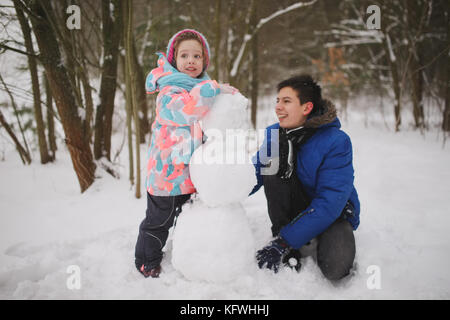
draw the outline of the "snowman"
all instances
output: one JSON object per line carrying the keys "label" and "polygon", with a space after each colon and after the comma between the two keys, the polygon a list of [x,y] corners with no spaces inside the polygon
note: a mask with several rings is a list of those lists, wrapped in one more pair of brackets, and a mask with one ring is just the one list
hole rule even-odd
{"label": "snowman", "polygon": [[247,110],[248,100],[238,92],[234,94],[221,94],[217,96],[211,110],[203,119],[201,123],[202,129],[207,139],[205,143],[196,149],[192,156],[190,164],[190,173],[192,181],[198,192],[198,199],[189,206],[185,206],[182,213],[177,220],[172,239],[172,263],[175,268],[188,279],[219,283],[229,282],[238,278],[249,274],[253,270],[255,249],[252,234],[246,214],[241,202],[246,199],[256,183],[255,170],[251,162],[248,150],[248,134],[251,128]]}

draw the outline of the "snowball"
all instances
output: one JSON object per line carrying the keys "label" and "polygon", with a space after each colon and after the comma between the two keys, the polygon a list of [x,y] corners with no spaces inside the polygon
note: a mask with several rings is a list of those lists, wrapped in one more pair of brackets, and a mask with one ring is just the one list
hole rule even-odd
{"label": "snowball", "polygon": [[248,106],[248,99],[238,92],[234,94],[220,94],[216,97],[213,105],[208,113],[203,117],[201,122],[203,131],[206,132],[212,129],[226,130],[227,129],[251,129],[251,124],[249,119]]}
{"label": "snowball", "polygon": [[248,100],[239,93],[233,94],[220,94],[216,99],[210,111],[204,118],[202,122],[202,128],[207,138],[207,142],[195,150],[190,163],[190,173],[191,179],[203,202],[210,206],[217,206],[245,200],[257,182],[254,167],[251,161],[252,155],[249,151],[250,125],[247,109]]}
{"label": "snowball", "polygon": [[239,157],[248,155],[243,151],[239,152],[229,148],[226,156],[235,156],[237,160],[228,162],[223,154],[219,153],[218,157],[226,161],[208,164],[204,162],[209,152],[209,148],[214,148],[212,143],[207,142],[206,144],[195,151],[191,160],[190,167],[190,173],[191,179],[203,202],[210,206],[217,206],[245,200],[257,182],[256,180],[255,169],[249,158],[245,163],[239,163]]}
{"label": "snowball", "polygon": [[213,208],[207,206],[200,201],[196,201],[192,206],[185,206],[177,221],[173,234],[172,261],[173,267],[190,280],[201,280],[209,282],[222,283],[228,282],[250,273],[254,264],[254,242],[244,209],[240,203]]}

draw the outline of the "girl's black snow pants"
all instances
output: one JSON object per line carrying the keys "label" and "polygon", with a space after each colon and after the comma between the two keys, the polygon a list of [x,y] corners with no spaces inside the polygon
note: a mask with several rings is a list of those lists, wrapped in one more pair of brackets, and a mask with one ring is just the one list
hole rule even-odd
{"label": "girl's black snow pants", "polygon": [[[332,280],[338,280],[348,275],[353,265],[356,250],[355,247],[355,240],[352,227],[343,214],[322,233],[310,241],[313,245],[306,245],[299,249],[299,255],[311,254],[316,257],[318,266],[327,279]],[[288,180],[282,179],[276,175],[267,175],[263,176],[264,188],[267,200],[269,217],[272,223],[272,232],[273,236],[277,236],[283,226],[291,222],[299,213],[307,208],[310,202],[297,176],[294,173],[292,178]]]}
{"label": "girl's black snow pants", "polygon": [[135,263],[138,270],[143,264],[150,269],[157,267],[161,263],[163,256],[162,250],[166,243],[169,233],[169,229],[174,225],[174,219],[182,212],[181,208],[184,203],[190,199],[191,194],[175,196],[158,196],[150,195],[147,191],[147,204],[146,217],[141,223],[139,229],[139,233],[135,249]]}

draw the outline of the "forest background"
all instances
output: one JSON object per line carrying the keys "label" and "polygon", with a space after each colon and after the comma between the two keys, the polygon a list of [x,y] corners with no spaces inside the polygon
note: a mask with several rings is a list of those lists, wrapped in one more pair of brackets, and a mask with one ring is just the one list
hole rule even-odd
{"label": "forest background", "polygon": [[[211,66],[208,71],[212,78],[233,85],[251,100],[249,115],[254,127],[258,129],[258,113],[272,96],[279,81],[295,74],[310,73],[322,85],[325,96],[338,104],[340,118],[345,118],[350,110],[357,110],[370,118],[383,119],[386,129],[396,132],[403,130],[438,131],[444,143],[450,131],[450,3],[446,0],[405,0],[387,1],[345,0],[341,1],[323,0],[302,1],[286,0],[187,0],[143,1],[139,0],[53,1],[14,0],[1,2],[0,7],[0,126],[0,139],[14,145],[25,166],[35,160],[45,164],[56,160],[61,145],[67,146],[82,193],[95,181],[95,172],[99,167],[117,177],[114,161],[124,144],[128,145],[130,170],[128,177],[135,188],[136,197],[141,197],[141,181],[140,146],[148,144],[154,115],[154,96],[146,95],[144,85],[145,76],[156,64],[156,51],[165,51],[168,40],[175,32],[184,28],[194,28],[206,35],[212,52]],[[122,145],[117,149],[111,149],[111,138],[111,136],[126,127]],[[380,101],[378,108],[356,103],[359,96]]]}

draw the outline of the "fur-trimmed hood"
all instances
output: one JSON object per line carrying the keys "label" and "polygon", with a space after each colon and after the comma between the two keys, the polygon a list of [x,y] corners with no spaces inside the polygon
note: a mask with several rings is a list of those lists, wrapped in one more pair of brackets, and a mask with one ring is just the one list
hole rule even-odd
{"label": "fur-trimmed hood", "polygon": [[336,120],[337,116],[337,113],[335,105],[330,101],[324,99],[322,104],[320,107],[320,113],[310,118],[308,118],[304,125],[305,128],[317,128],[323,125],[331,123]]}

